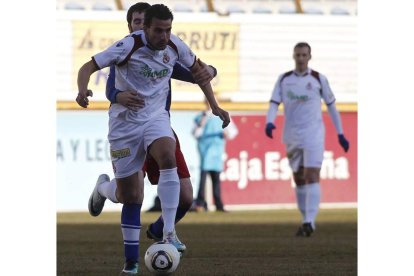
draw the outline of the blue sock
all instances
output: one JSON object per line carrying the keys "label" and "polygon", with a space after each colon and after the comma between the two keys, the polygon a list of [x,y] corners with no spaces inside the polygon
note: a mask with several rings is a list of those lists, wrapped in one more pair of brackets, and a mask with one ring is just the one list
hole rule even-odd
{"label": "blue sock", "polygon": [[[150,227],[150,231],[158,237],[161,238],[163,237],[163,231],[164,223],[161,215]],[[177,210],[175,218],[175,224],[181,220],[184,217],[188,210],[188,208],[186,209],[178,207]]]}
{"label": "blue sock", "polygon": [[140,219],[140,213],[142,204],[124,204],[122,209],[121,220],[121,228],[123,237],[124,245],[124,252],[126,261],[138,261],[139,255],[139,238],[141,226]]}

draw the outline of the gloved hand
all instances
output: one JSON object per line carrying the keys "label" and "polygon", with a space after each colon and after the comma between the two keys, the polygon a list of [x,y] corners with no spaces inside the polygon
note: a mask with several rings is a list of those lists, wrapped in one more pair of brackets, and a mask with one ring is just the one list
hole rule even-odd
{"label": "gloved hand", "polygon": [[343,134],[339,134],[338,137],[339,142],[341,146],[344,150],[346,152],[348,151],[349,147],[349,143],[348,141]]}
{"label": "gloved hand", "polygon": [[272,131],[277,128],[276,127],[273,123],[267,123],[266,125],[265,132],[267,137],[272,138],[273,138]]}

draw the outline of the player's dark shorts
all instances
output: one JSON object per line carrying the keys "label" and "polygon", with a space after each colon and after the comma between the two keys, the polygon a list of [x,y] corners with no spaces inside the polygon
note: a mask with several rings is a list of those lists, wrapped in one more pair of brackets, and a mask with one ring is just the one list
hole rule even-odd
{"label": "player's dark shorts", "polygon": [[[182,152],[181,151],[180,144],[177,136],[175,132],[173,130],[176,141],[176,151],[175,153],[177,166],[177,170],[179,178],[180,179],[186,178],[190,178],[190,174],[186,163]],[[149,155],[148,154],[143,167],[144,176],[144,178],[146,173],[148,176],[149,181],[154,185],[158,184],[159,178],[159,168],[154,158],[153,158]]]}

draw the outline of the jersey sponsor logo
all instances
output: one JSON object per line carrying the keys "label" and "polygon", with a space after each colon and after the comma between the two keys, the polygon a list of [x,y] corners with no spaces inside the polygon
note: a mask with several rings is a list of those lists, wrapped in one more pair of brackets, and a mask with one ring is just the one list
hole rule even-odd
{"label": "jersey sponsor logo", "polygon": [[303,102],[308,100],[310,98],[306,95],[297,95],[291,91],[288,91],[287,95],[290,100],[294,100],[301,101]]}
{"label": "jersey sponsor logo", "polygon": [[116,46],[117,47],[119,47],[123,45],[123,42],[119,42]]}
{"label": "jersey sponsor logo", "polygon": [[123,148],[125,149],[115,150],[111,150],[111,157],[115,159],[118,159],[126,157],[131,155],[130,149],[128,148]]}
{"label": "jersey sponsor logo", "polygon": [[147,65],[146,65],[140,69],[142,69],[142,71],[138,73],[144,76],[144,77],[151,78],[160,78],[164,77],[168,75],[169,71],[168,69],[162,69],[158,71],[154,70]]}

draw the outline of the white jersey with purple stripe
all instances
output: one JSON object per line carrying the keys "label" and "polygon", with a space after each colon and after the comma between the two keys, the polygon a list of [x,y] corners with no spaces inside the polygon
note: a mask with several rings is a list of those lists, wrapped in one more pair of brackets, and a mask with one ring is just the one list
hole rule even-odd
{"label": "white jersey with purple stripe", "polygon": [[283,103],[284,108],[285,120],[283,134],[283,143],[306,147],[306,146],[324,143],[324,138],[325,132],[323,120],[322,121],[321,98],[328,105],[335,102],[335,98],[332,92],[327,79],[325,76],[309,68],[307,72],[300,75],[294,71],[290,71],[279,76],[272,93],[271,101],[278,104]]}
{"label": "white jersey with purple stripe", "polygon": [[102,68],[113,65],[117,65],[115,68],[115,88],[121,91],[131,90],[136,91],[144,97],[145,102],[145,106],[137,111],[132,111],[125,107],[119,104],[112,104],[109,110],[109,117],[121,117],[128,121],[135,122],[142,122],[147,121],[152,118],[165,111],[165,104],[167,100],[169,89],[169,81],[175,64],[178,61],[185,66],[189,67],[193,66],[195,59],[195,55],[187,45],[175,35],[171,34],[170,40],[167,46],[164,50],[153,50],[148,47],[144,31],[136,31],[117,42],[102,52],[92,57],[98,68]]}

